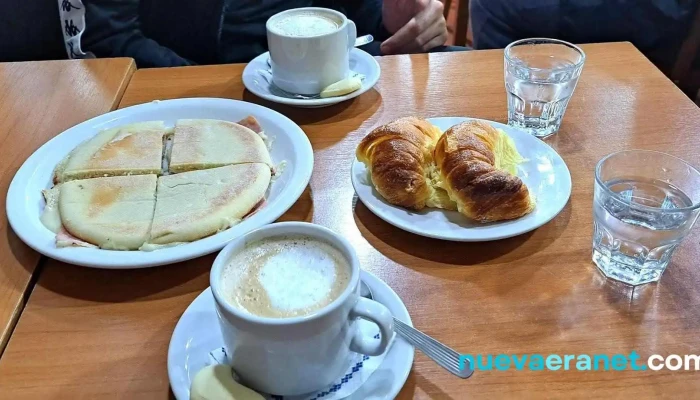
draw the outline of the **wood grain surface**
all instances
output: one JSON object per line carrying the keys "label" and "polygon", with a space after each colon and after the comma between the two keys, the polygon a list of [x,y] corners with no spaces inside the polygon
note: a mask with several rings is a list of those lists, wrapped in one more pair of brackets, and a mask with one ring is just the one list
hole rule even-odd
{"label": "wood grain surface", "polygon": [[29,285],[32,274],[40,260],[40,255],[21,242],[9,226],[4,209],[5,199],[9,185],[15,173],[29,155],[51,138],[62,131],[80,122],[116,108],[135,68],[132,59],[102,59],[104,60],[23,62],[0,64],[0,146],[3,150],[3,155],[0,159],[0,194],[4,208],[0,214],[0,235],[4,238],[0,243],[0,355],[24,304],[26,291],[31,289]]}
{"label": "wood grain surface", "polygon": [[[633,148],[667,151],[700,166],[700,110],[629,43],[583,46],[589,58],[559,133],[547,140],[566,160],[573,178],[573,194],[567,206],[552,222],[530,233],[497,242],[468,244],[431,240],[403,232],[377,218],[355,198],[348,173],[356,145],[372,128],[402,116],[471,116],[505,122],[506,110],[501,51],[385,57],[379,59],[383,74],[376,89],[346,103],[317,110],[294,109],[263,102],[244,90],[241,81],[242,65],[211,66],[136,71],[121,103],[122,107],[158,99],[204,96],[242,99],[275,108],[299,123],[311,139],[315,153],[314,173],[309,188],[282,220],[308,220],[331,228],[353,242],[364,268],[387,282],[404,300],[416,326],[465,354],[512,354],[606,354],[639,352],[643,358],[653,353],[697,353],[700,346],[700,283],[698,229],[680,246],[662,282],[634,289],[602,279],[591,262],[593,168],[596,162],[611,151]],[[207,285],[212,255],[189,262],[139,271],[92,270],[50,261],[45,267],[0,363],[0,388],[11,398],[102,398],[154,399],[170,397],[165,357],[172,330],[185,308]],[[695,372],[477,371],[468,381],[455,378],[417,352],[413,369],[399,399],[525,398],[657,397],[690,398],[700,390],[700,383]]]}

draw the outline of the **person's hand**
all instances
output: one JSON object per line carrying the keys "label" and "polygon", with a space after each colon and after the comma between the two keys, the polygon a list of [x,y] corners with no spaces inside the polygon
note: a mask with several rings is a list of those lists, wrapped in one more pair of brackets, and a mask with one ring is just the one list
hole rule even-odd
{"label": "person's hand", "polygon": [[408,53],[426,51],[438,46],[444,45],[447,39],[447,33],[446,22],[443,15],[444,6],[440,0],[384,0],[382,13],[384,26],[393,35],[381,44],[381,50],[383,54]]}
{"label": "person's hand", "polygon": [[383,25],[389,33],[394,34],[402,27],[408,23],[420,10],[418,10],[418,1],[414,0],[383,0],[382,15]]}

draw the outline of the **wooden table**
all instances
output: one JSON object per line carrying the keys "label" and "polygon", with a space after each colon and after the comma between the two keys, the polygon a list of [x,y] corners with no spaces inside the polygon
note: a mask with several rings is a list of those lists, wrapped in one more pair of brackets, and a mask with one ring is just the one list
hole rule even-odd
{"label": "wooden table", "polygon": [[32,275],[40,260],[40,255],[21,242],[9,226],[4,209],[5,199],[9,185],[16,171],[28,156],[52,137],[77,123],[114,109],[117,105],[135,69],[133,59],[103,59],[101,60],[26,62],[0,64],[0,141],[3,155],[0,159],[0,193],[4,210],[0,214],[0,234],[5,239],[0,242],[0,350],[1,354],[24,304]]}
{"label": "wooden table", "polygon": [[[696,353],[700,342],[700,285],[698,229],[682,244],[661,283],[632,289],[603,280],[591,262],[593,167],[603,155],[626,147],[665,150],[700,166],[700,110],[628,43],[584,46],[589,58],[560,132],[548,141],[563,157],[571,170],[574,185],[571,201],[555,220],[531,233],[492,243],[466,244],[430,240],[401,231],[377,218],[355,199],[348,171],[358,140],[375,126],[405,115],[436,116],[470,116],[505,121],[506,107],[502,70],[502,51],[386,57],[378,59],[384,72],[376,89],[342,105],[316,110],[301,110],[264,103],[245,91],[240,81],[243,65],[137,70],[121,102],[121,107],[159,99],[198,96],[226,97],[262,103],[284,113],[300,124],[312,141],[315,152],[315,167],[310,187],[282,220],[307,220],[332,228],[353,242],[364,268],[387,282],[404,300],[416,326],[464,353],[615,354],[636,350],[644,357],[654,353]],[[0,364],[0,387],[9,398],[167,398],[166,352],[172,330],[185,308],[207,285],[212,255],[181,264],[136,271],[91,270],[51,261],[46,264]],[[399,398],[534,397],[674,396],[689,397],[700,389],[700,382],[692,372],[581,372],[483,371],[466,380],[456,379],[417,352],[412,372]]]}

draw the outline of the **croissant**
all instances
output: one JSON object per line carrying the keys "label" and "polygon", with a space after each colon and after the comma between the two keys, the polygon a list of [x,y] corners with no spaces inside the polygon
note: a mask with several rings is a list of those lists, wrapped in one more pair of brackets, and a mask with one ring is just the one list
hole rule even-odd
{"label": "croissant", "polygon": [[458,211],[469,218],[482,222],[515,219],[531,212],[534,208],[534,203],[531,198],[527,187],[520,178],[495,168],[496,158],[494,150],[501,134],[489,124],[477,121],[470,121],[453,126],[440,137],[434,150],[434,159],[442,180],[442,185],[452,200],[456,202]]}
{"label": "croissant", "polygon": [[440,130],[427,121],[413,117],[405,117],[375,129],[361,141],[356,151],[357,158],[368,166],[371,174],[371,179],[376,189],[389,203],[404,207],[418,210],[425,207],[430,198],[434,196],[435,190],[430,184],[428,176],[430,167],[433,163],[432,155],[435,144],[441,134]]}

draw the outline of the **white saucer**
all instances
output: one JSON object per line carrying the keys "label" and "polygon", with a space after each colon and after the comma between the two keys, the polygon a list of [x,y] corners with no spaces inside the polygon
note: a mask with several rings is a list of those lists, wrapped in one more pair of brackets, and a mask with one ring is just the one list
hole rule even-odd
{"label": "white saucer", "polygon": [[[169,346],[167,366],[170,383],[173,393],[178,400],[189,400],[191,381],[199,370],[207,365],[209,352],[224,345],[219,326],[211,291],[209,287],[195,299],[186,310],[175,327]],[[347,399],[393,399],[403,387],[412,366],[414,355],[414,348],[402,339],[397,337],[380,366],[359,389]],[[396,318],[412,326],[411,320],[405,305],[398,296],[387,284],[368,272],[362,271],[361,278],[371,289],[375,300],[386,306]]]}
{"label": "white saucer", "polygon": [[[532,213],[515,220],[482,224],[468,219],[458,212],[427,208],[420,211],[413,211],[389,204],[375,189],[370,179],[369,172],[364,164],[355,158],[352,166],[351,179],[358,197],[367,208],[380,218],[401,229],[423,236],[446,240],[471,242],[497,240],[515,236],[531,231],[549,222],[564,208],[571,194],[572,184],[570,173],[566,164],[557,152],[541,140],[521,130],[496,122],[483,120],[495,127],[503,130],[512,138],[521,154],[527,161],[518,166],[518,174],[535,198],[536,208]],[[456,124],[473,119],[460,117],[427,118],[432,123],[444,131]]]}
{"label": "white saucer", "polygon": [[270,83],[257,71],[270,69],[267,63],[269,56],[269,52],[260,55],[247,64],[243,72],[242,79],[245,86],[248,90],[257,96],[273,102],[304,108],[316,108],[330,106],[356,97],[371,89],[377,83],[381,71],[378,63],[371,55],[359,49],[353,48],[350,53],[350,70],[365,76],[360,89],[356,91],[343,96],[321,99],[297,99],[279,96],[270,92]]}

